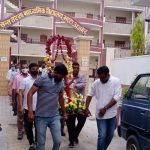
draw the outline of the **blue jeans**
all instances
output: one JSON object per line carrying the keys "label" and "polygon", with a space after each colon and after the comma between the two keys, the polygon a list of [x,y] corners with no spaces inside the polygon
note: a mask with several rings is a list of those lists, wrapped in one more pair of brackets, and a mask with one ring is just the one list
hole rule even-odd
{"label": "blue jeans", "polygon": [[53,146],[52,150],[58,150],[60,149],[61,141],[61,129],[60,120],[60,116],[56,116],[54,117],[37,117],[35,118],[37,131],[37,150],[45,150],[46,133],[47,127],[49,127],[52,137],[53,141]]}
{"label": "blue jeans", "polygon": [[98,136],[97,145],[97,150],[106,150],[109,145],[110,144],[114,134],[114,131],[116,127],[116,117],[108,119],[97,119]]}

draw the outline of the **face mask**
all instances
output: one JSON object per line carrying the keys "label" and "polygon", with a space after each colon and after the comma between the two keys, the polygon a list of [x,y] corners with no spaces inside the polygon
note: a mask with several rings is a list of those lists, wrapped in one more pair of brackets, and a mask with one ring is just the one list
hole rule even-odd
{"label": "face mask", "polygon": [[30,71],[31,75],[36,76],[34,75],[38,75],[38,71],[36,70],[32,70]]}
{"label": "face mask", "polygon": [[15,67],[11,67],[11,70],[14,71],[15,71]]}
{"label": "face mask", "polygon": [[24,69],[22,69],[22,73],[27,74],[28,73],[28,69],[26,68]]}
{"label": "face mask", "polygon": [[16,69],[17,73],[19,73],[21,71],[18,69]]}

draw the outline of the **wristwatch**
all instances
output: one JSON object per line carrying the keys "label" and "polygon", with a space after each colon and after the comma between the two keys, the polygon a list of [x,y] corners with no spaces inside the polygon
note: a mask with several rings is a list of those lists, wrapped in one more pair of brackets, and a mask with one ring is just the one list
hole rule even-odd
{"label": "wristwatch", "polygon": [[104,108],[107,112],[107,106],[106,106]]}

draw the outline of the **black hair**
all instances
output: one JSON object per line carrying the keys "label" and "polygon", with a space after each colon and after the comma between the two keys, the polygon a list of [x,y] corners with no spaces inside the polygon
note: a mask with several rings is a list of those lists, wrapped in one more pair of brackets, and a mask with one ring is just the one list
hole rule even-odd
{"label": "black hair", "polygon": [[21,66],[21,68],[25,65],[29,66],[28,65],[27,63],[22,63]]}
{"label": "black hair", "polygon": [[66,76],[68,73],[68,71],[65,65],[61,63],[59,63],[55,66],[54,71],[55,71],[60,74],[64,76]]}
{"label": "black hair", "polygon": [[99,75],[104,74],[105,75],[109,74],[109,68],[106,66],[102,66],[98,68],[97,71],[98,76]]}
{"label": "black hair", "polygon": [[29,69],[30,71],[32,67],[38,67],[38,64],[34,63],[32,63],[29,65]]}
{"label": "black hair", "polygon": [[77,66],[75,65],[79,66],[79,63],[78,62],[74,62],[73,61],[72,66]]}

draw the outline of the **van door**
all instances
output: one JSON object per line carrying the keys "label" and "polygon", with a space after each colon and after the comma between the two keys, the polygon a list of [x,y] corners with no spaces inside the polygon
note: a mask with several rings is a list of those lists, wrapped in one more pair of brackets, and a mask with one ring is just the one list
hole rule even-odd
{"label": "van door", "polygon": [[138,76],[138,77],[135,81],[131,86],[129,90],[130,93],[125,100],[123,104],[122,117],[122,123],[125,125],[129,125],[137,129],[137,130],[144,131],[148,130],[148,125],[150,121],[147,122],[148,116],[150,115],[149,112],[149,104],[150,98],[149,97],[150,90],[150,75],[140,75],[142,76]]}

